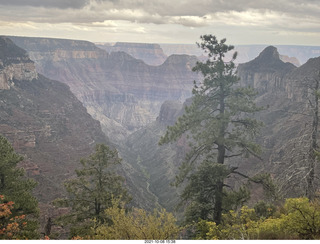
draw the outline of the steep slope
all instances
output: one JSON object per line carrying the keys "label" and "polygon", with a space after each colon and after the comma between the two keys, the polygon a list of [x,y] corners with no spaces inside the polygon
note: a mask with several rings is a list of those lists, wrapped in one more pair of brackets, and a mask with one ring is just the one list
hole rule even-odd
{"label": "steep slope", "polygon": [[67,86],[59,82],[50,80],[41,75],[37,74],[33,63],[28,57],[26,52],[13,44],[8,38],[0,37],[0,64],[1,62],[0,73],[2,74],[1,83],[6,84],[5,88],[0,89],[0,133],[7,137],[18,152],[24,155],[25,159],[21,166],[25,168],[29,176],[35,178],[39,183],[35,193],[41,202],[49,202],[64,193],[62,182],[74,174],[74,169],[78,167],[80,158],[91,154],[94,144],[101,142],[107,143],[107,139],[101,130],[99,122],[92,119],[78,99],[72,94]]}
{"label": "steep slope", "polygon": [[289,197],[304,195],[305,184],[305,177],[307,173],[306,156],[308,153],[310,145],[312,118],[312,113],[309,105],[310,93],[306,84],[305,80],[312,80],[320,69],[320,58],[313,58],[299,68],[295,68],[291,64],[279,62],[278,53],[274,47],[268,47],[254,60],[238,67],[238,73],[241,78],[242,84],[252,85],[260,92],[256,102],[261,106],[265,106],[265,110],[259,114],[259,118],[264,122],[265,126],[262,131],[259,140],[264,149],[263,157],[264,161],[263,166],[264,170],[271,173],[279,185],[281,192]]}
{"label": "steep slope", "polygon": [[[279,118],[273,128],[275,145],[272,152],[269,160],[271,169],[277,177],[281,188],[286,195],[293,197],[300,196],[305,194],[307,185],[306,178],[310,169],[309,166],[310,161],[309,154],[311,147],[313,124],[313,114],[314,97],[312,87],[314,88],[317,81],[320,82],[320,57],[310,59],[303,65],[289,73],[286,77],[286,97],[288,100],[274,107],[274,109],[278,108],[283,114],[283,118]],[[320,174],[318,162],[315,168],[315,175]],[[318,178],[316,178],[316,186],[319,190],[320,184]],[[282,140],[275,141],[276,135]],[[319,134],[317,140],[320,140]]]}
{"label": "steep slope", "polygon": [[196,61],[196,57],[184,55],[176,55],[169,57],[161,66],[151,66],[123,52],[114,52],[109,54],[105,51],[95,47],[92,43],[80,41],[38,38],[9,37],[19,46],[27,50],[30,56],[34,61],[39,72],[53,79],[60,80],[70,86],[71,90],[85,106],[90,114],[101,122],[103,130],[113,141],[121,141],[129,134],[154,120],[158,114],[162,103],[166,100],[183,100],[191,95],[192,82],[196,76],[191,70]]}

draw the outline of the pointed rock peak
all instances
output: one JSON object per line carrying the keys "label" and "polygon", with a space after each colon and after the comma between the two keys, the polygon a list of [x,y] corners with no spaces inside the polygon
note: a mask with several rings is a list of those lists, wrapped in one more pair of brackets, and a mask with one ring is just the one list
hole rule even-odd
{"label": "pointed rock peak", "polygon": [[280,60],[280,56],[278,51],[276,47],[272,46],[269,46],[267,47],[261,52],[257,58],[259,59],[270,60]]}
{"label": "pointed rock peak", "polygon": [[296,68],[293,64],[289,63],[285,63],[280,59],[280,55],[276,47],[272,46],[268,46],[260,53],[258,57],[251,61],[239,66],[240,69],[246,69],[255,72],[280,72],[280,73],[284,72],[284,73]]}

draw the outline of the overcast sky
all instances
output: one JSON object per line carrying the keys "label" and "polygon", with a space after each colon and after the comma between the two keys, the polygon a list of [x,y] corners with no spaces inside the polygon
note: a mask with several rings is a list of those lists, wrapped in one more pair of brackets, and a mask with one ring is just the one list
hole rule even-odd
{"label": "overcast sky", "polygon": [[314,0],[0,0],[0,35],[34,36],[89,40],[95,42],[114,42],[118,41],[127,42],[162,43],[194,43],[199,40],[200,35],[207,34],[215,34],[219,39],[226,37],[229,44],[280,44],[311,45],[320,46],[320,0]]}

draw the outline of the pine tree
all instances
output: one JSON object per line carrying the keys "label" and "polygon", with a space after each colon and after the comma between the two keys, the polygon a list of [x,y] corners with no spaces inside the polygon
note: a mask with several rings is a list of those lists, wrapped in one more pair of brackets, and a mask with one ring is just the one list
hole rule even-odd
{"label": "pine tree", "polygon": [[107,208],[111,206],[113,198],[119,198],[125,202],[129,202],[131,199],[125,188],[122,187],[123,178],[114,172],[116,166],[120,164],[121,161],[116,150],[112,150],[107,146],[103,144],[97,144],[95,148],[95,153],[91,154],[87,159],[82,159],[81,162],[82,168],[76,171],[76,178],[66,181],[65,185],[68,195],[68,197],[64,199],[59,199],[54,202],[58,206],[71,207],[71,213],[63,216],[60,218],[60,222],[67,224],[71,224],[71,236],[83,236],[88,231],[89,227],[92,223],[91,220],[103,221],[102,215]]}
{"label": "pine tree", "polygon": [[39,215],[38,202],[34,196],[32,195],[32,191],[37,184],[34,180],[25,178],[25,174],[24,169],[16,167],[18,163],[23,160],[23,157],[15,153],[13,148],[6,138],[0,135],[0,194],[5,196],[7,201],[14,202],[14,208],[10,211],[12,212],[11,217],[26,215],[26,220],[27,224],[23,231],[24,238],[34,239],[38,239],[39,235],[37,231],[38,227],[38,217]]}
{"label": "pine tree", "polygon": [[221,215],[223,208],[223,191],[225,186],[224,181],[230,174],[237,173],[235,168],[230,168],[225,165],[227,158],[252,154],[257,155],[260,151],[260,147],[253,142],[261,123],[252,118],[252,114],[260,110],[253,101],[256,94],[252,88],[248,87],[240,87],[238,84],[239,79],[236,74],[234,61],[237,56],[236,51],[229,62],[225,62],[225,55],[235,47],[225,44],[226,38],[218,41],[215,36],[209,35],[201,36],[202,42],[197,45],[208,54],[208,58],[206,62],[198,62],[193,69],[194,72],[199,72],[203,75],[203,80],[199,82],[195,81],[193,91],[192,104],[185,108],[185,112],[183,116],[178,119],[174,126],[168,127],[166,134],[160,139],[160,144],[172,142],[176,140],[185,134],[190,142],[190,151],[181,167],[176,181],[177,186],[190,176],[194,170],[195,166],[201,164],[201,162],[210,162],[219,166],[220,170],[227,173],[213,180],[214,184],[212,193],[214,197],[211,208],[211,214],[215,222],[219,224],[221,220]]}

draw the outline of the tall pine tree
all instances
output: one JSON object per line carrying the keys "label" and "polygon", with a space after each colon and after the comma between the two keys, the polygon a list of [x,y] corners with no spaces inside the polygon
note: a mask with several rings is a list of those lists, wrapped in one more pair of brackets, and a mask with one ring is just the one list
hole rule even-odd
{"label": "tall pine tree", "polygon": [[[191,200],[191,206],[198,206],[194,209],[200,213],[206,212],[205,217],[203,214],[197,217],[205,218],[220,223],[223,206],[224,190],[225,186],[224,181],[231,173],[237,173],[236,168],[231,168],[226,166],[226,158],[259,153],[260,147],[253,142],[261,124],[258,120],[252,118],[252,114],[260,110],[253,101],[256,94],[252,87],[239,87],[234,61],[238,55],[235,51],[230,61],[225,62],[225,55],[235,47],[225,44],[226,38],[218,41],[216,37],[212,35],[201,36],[202,42],[197,45],[207,53],[208,57],[207,62],[198,62],[193,69],[194,72],[200,72],[203,77],[202,81],[195,81],[194,84],[192,104],[185,108],[185,112],[183,116],[179,118],[175,125],[168,127],[166,134],[160,140],[160,144],[172,142],[184,135],[189,138],[190,144],[190,152],[187,154],[186,159],[181,166],[176,182],[178,185],[186,179],[190,180],[183,194],[185,200]],[[200,191],[194,191],[193,187],[197,187],[191,182],[199,182],[196,175],[192,175],[200,164],[208,164],[208,162],[214,166],[210,169],[222,172],[220,175],[214,174],[204,182],[211,184],[211,186],[202,186],[212,190],[206,192],[211,198],[211,206],[206,206],[207,210],[202,211],[199,207],[203,206],[195,196]]]}
{"label": "tall pine tree", "polygon": [[124,202],[129,202],[131,199],[126,189],[122,187],[123,178],[115,173],[115,167],[120,164],[121,160],[118,156],[118,152],[103,144],[97,144],[95,148],[95,152],[85,159],[81,160],[82,169],[76,170],[77,177],[69,180],[64,183],[68,194],[68,197],[64,199],[57,199],[54,203],[58,206],[71,207],[71,212],[65,215],[60,218],[61,223],[71,225],[71,236],[84,236],[90,229],[93,223],[91,220],[104,221],[103,215],[105,210],[106,209],[112,206],[112,198],[120,199]]}

